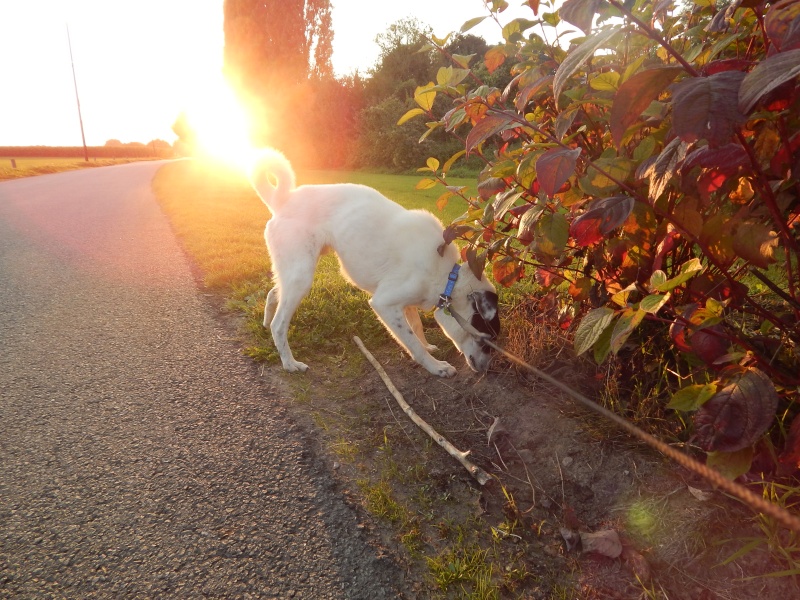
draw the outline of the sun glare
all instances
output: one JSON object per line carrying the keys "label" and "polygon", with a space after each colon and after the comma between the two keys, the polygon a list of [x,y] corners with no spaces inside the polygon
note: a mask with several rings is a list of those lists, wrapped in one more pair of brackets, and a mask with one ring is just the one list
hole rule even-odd
{"label": "sun glare", "polygon": [[212,158],[241,169],[248,168],[256,152],[251,141],[251,124],[247,113],[231,88],[223,80],[204,90],[197,94],[186,111],[188,122],[195,135],[195,151],[200,155]]}

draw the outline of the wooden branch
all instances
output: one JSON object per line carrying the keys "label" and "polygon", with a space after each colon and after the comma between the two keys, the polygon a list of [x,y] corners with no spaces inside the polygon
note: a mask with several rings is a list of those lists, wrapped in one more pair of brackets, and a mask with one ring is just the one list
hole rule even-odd
{"label": "wooden branch", "polygon": [[446,439],[438,433],[426,422],[421,418],[405,400],[402,395],[393,384],[385,371],[375,358],[366,348],[358,336],[353,336],[354,341],[361,351],[373,366],[406,415],[452,456],[457,459],[480,484],[485,485],[492,477],[467,459],[469,451],[462,452],[456,448]]}

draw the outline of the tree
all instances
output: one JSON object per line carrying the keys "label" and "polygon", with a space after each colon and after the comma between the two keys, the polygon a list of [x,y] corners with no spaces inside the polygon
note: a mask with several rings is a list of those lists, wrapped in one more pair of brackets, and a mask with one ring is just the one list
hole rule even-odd
{"label": "tree", "polygon": [[314,82],[332,77],[331,57],[332,51],[331,7],[330,0],[224,0],[224,70],[226,77],[248,108],[256,126],[255,141],[261,144],[267,143],[280,147],[289,154],[300,154],[304,130],[300,126],[304,123],[306,100],[313,92]]}

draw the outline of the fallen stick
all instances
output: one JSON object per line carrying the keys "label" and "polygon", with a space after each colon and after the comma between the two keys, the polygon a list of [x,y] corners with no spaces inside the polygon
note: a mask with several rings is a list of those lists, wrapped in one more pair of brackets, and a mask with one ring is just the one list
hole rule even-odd
{"label": "fallen stick", "polygon": [[358,336],[354,336],[355,343],[373,366],[406,415],[452,456],[458,460],[481,485],[485,485],[492,477],[467,459],[469,451],[463,452],[454,447],[450,442],[438,433],[414,411],[394,385],[385,371],[375,358],[366,348]]}

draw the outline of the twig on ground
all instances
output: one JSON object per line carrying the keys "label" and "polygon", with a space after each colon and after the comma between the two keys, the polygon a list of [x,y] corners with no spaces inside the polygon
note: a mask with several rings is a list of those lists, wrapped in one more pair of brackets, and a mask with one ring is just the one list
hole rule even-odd
{"label": "twig on ground", "polygon": [[358,336],[354,336],[354,341],[361,351],[372,365],[407,416],[452,456],[458,460],[481,485],[485,485],[492,477],[466,458],[470,451],[463,452],[454,447],[450,442],[438,433],[418,415],[406,401],[391,381],[385,371],[375,358],[366,348]]}

